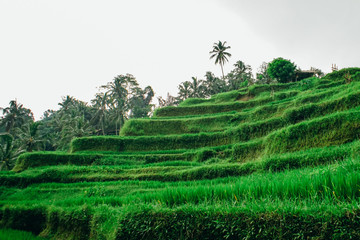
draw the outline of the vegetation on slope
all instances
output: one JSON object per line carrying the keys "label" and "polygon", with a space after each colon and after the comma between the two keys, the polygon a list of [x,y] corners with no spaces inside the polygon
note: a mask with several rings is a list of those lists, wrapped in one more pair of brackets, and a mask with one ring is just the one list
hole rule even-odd
{"label": "vegetation on slope", "polygon": [[357,220],[360,212],[360,154],[359,128],[360,104],[360,83],[357,79],[359,70],[346,69],[320,79],[312,78],[284,84],[258,85],[216,95],[208,99],[190,99],[175,107],[162,108],[156,111],[156,118],[129,120],[121,131],[122,136],[99,136],[74,139],[71,144],[72,152],[36,152],[23,154],[18,158],[14,170],[0,173],[0,227],[24,230],[42,236],[57,239],[221,239],[358,239],[360,230]]}

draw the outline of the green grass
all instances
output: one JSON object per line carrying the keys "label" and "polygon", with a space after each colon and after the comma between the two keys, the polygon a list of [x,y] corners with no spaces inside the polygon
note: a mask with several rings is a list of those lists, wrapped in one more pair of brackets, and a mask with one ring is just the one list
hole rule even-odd
{"label": "green grass", "polygon": [[0,229],[0,239],[3,240],[42,240],[45,238],[38,237],[34,235],[31,233],[23,231],[8,229]]}
{"label": "green grass", "polygon": [[[175,233],[165,231],[170,226],[166,223],[179,224],[193,223],[186,229],[206,235],[209,230],[212,236],[221,234],[227,224],[244,227],[228,231],[237,236],[249,235],[251,231],[249,226],[264,226],[263,231],[275,238],[285,233],[274,232],[265,225],[272,221],[277,228],[284,229],[285,225],[279,223],[280,219],[287,223],[288,228],[294,230],[287,233],[290,237],[300,232],[305,233],[304,224],[319,226],[328,223],[327,231],[317,230],[308,236],[334,236],[340,228],[346,227],[341,236],[357,236],[358,225],[352,222],[358,217],[359,209],[360,163],[358,159],[350,160],[332,165],[281,172],[266,172],[239,178],[229,178],[190,182],[127,181],[102,183],[46,184],[34,185],[24,189],[3,189],[0,199],[3,206],[2,218],[8,226],[14,228],[33,218],[37,218],[38,225],[29,226],[28,231],[39,232],[43,235],[61,237],[79,234],[88,238],[92,232],[113,238],[126,236],[130,230],[137,236],[145,233],[157,237]],[[178,226],[174,231],[186,231],[183,227]],[[262,232],[258,229],[253,233],[263,237]],[[222,230],[220,233],[215,224],[220,224]],[[197,224],[209,226],[199,229]],[[146,230],[139,226],[152,226]],[[10,200],[13,206],[4,204]],[[210,218],[219,221],[210,223]],[[249,221],[254,223],[248,226]]]}
{"label": "green grass", "polygon": [[[56,152],[40,152],[28,153],[20,156],[13,171],[0,173],[0,227],[8,229],[19,229],[52,239],[359,239],[360,195],[360,94],[359,69],[353,68],[332,73],[321,79],[311,78],[290,84],[256,85],[213,96],[208,99],[189,99],[181,103],[179,107],[157,109],[154,118],[129,120],[121,131],[122,136],[80,138],[72,141],[72,153]],[[344,75],[349,72],[354,80],[345,84]]]}

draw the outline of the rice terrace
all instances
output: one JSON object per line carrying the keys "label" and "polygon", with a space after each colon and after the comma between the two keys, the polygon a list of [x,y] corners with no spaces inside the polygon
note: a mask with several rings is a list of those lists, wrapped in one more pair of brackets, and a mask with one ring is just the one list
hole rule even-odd
{"label": "rice terrace", "polygon": [[[74,137],[66,151],[29,151],[18,156],[12,170],[0,172],[0,211],[1,239],[49,239],[360,239],[360,68],[348,68],[332,72],[322,77],[311,77],[284,83],[247,84],[234,90],[219,93],[206,98],[187,98],[176,106],[167,106],[156,109],[152,117],[128,119],[123,126],[115,126],[121,132],[111,136],[100,134],[107,129],[100,127],[97,136]],[[12,140],[3,136],[2,155]]]}

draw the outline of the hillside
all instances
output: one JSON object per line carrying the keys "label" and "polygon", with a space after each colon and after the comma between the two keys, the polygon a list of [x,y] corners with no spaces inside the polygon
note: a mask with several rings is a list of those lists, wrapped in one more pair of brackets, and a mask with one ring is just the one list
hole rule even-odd
{"label": "hillside", "polygon": [[[153,117],[146,119],[133,119],[126,122],[119,136],[99,136],[74,139],[71,144],[71,153],[59,152],[41,152],[27,153],[20,156],[12,172],[0,172],[0,227],[29,231],[41,236],[56,239],[351,239],[360,239],[360,140],[360,68],[342,70],[329,74],[322,79],[310,78],[286,84],[256,85],[216,95],[208,99],[187,99],[178,106],[157,109]],[[345,81],[344,76],[349,72],[352,82]]]}

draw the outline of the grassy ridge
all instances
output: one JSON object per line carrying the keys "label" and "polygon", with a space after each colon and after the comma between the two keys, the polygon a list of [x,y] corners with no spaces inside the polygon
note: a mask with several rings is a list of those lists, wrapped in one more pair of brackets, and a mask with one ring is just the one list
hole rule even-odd
{"label": "grassy ridge", "polygon": [[[301,233],[324,238],[335,236],[339,229],[343,229],[341,236],[356,236],[359,227],[355,220],[358,216],[358,204],[360,177],[359,173],[360,167],[359,160],[350,160],[343,163],[322,167],[279,173],[269,173],[240,178],[219,179],[210,181],[165,183],[149,182],[119,182],[111,184],[85,183],[69,185],[44,184],[21,190],[16,190],[10,196],[3,192],[0,198],[10,200],[19,207],[3,205],[1,226],[6,222],[6,227],[19,228],[25,223],[37,218],[36,225],[27,225],[26,230],[48,236],[63,237],[68,234],[78,235],[86,239],[92,234],[106,235],[112,239],[125,238],[135,239],[143,234],[157,238],[166,236],[174,240],[176,231],[188,231],[199,234],[210,234],[209,236],[220,236],[229,226],[242,226],[236,229],[228,228],[233,236],[248,236],[253,232],[256,236],[274,238],[285,235],[280,229],[288,229],[288,236]],[[305,231],[303,224],[325,227],[326,231],[319,229],[313,232]],[[214,225],[205,223],[214,218],[214,224],[220,224],[221,231]],[[270,222],[274,222],[277,231],[264,225]],[[169,224],[176,226],[175,231],[168,231]],[[254,233],[251,229],[255,226],[263,226],[262,232],[259,227]],[[183,224],[190,223],[185,229],[175,223]],[[283,226],[282,221],[287,223],[287,227]],[[98,226],[102,226],[102,231],[98,230]],[[204,224],[206,228],[197,227]],[[127,235],[130,231],[134,236]],[[51,201],[52,207],[47,207]],[[248,222],[254,222],[246,227]],[[136,190],[132,192],[126,189]]]}
{"label": "grassy ridge", "polygon": [[[225,145],[248,141],[255,138],[259,138],[271,133],[269,136],[264,139],[264,151],[271,153],[291,151],[295,151],[311,147],[317,147],[335,145],[346,143],[359,138],[359,111],[354,110],[340,113],[336,113],[306,121],[286,127],[277,131],[273,131],[288,125],[287,118],[275,118],[253,123],[245,123],[236,128],[222,132],[193,134],[155,136],[125,137],[92,137],[76,139],[72,142],[72,151],[92,151],[96,150],[101,151],[150,151],[180,149],[188,149],[199,148],[209,146],[216,146]],[[333,129],[328,129],[330,124]]]}
{"label": "grassy ridge", "polygon": [[[128,121],[122,131],[123,136],[82,138],[72,141],[73,153],[31,153],[20,156],[13,172],[0,172],[0,227],[26,230],[38,235],[56,239],[276,239],[358,239],[360,230],[358,221],[360,210],[360,143],[359,138],[360,94],[359,69],[348,69],[327,75],[324,79],[310,78],[296,83],[254,86],[216,95],[209,99],[189,99],[176,108],[158,109],[155,118]],[[349,72],[354,80],[346,85],[343,76]]]}
{"label": "grassy ridge", "polygon": [[[76,163],[64,165],[52,166],[51,162],[48,166],[46,161],[41,163],[44,167],[38,167],[16,174],[14,173],[0,174],[0,180],[3,186],[12,186],[25,187],[35,183],[57,182],[68,183],[84,181],[91,182],[101,181],[134,180],[144,180],[173,181],[183,181],[207,179],[213,179],[232,176],[244,176],[256,173],[261,173],[269,171],[284,171],[288,169],[296,169],[304,167],[314,167],[320,165],[344,161],[346,159],[358,156],[360,148],[360,141],[355,141],[353,143],[329,147],[308,149],[303,151],[273,155],[264,155],[256,161],[244,162],[226,162],[218,158],[222,151],[217,152],[206,149],[202,151],[210,151],[210,157],[196,156],[198,162],[172,161],[168,161],[146,164],[144,161],[134,160],[123,161],[122,164],[113,165],[109,164],[105,165],[98,165],[84,166],[90,164],[84,164],[80,166]],[[37,159],[38,154],[29,154],[24,157],[30,156],[29,160]],[[45,155],[45,157],[40,155],[40,159],[47,159],[53,155]]]}
{"label": "grassy ridge", "polygon": [[[305,118],[309,118],[324,115],[336,111],[340,111],[354,107],[359,105],[360,84],[356,83],[351,85],[338,84],[329,88],[324,89],[324,91],[318,91],[314,92],[310,90],[299,94],[298,90],[285,93],[280,92],[271,97],[271,92],[264,92],[267,97],[273,100],[267,104],[262,104],[245,112],[238,113],[236,112],[226,113],[219,115],[213,115],[190,118],[178,117],[169,118],[135,119],[128,121],[122,129],[121,134],[125,136],[151,135],[164,134],[174,134],[219,131],[224,130],[238,123],[249,121],[257,121],[269,118],[283,114],[291,123],[295,123]],[[288,98],[293,95],[298,97]],[[214,105],[205,105],[209,107]],[[291,110],[289,114],[289,107]],[[316,104],[313,103],[315,100]]]}
{"label": "grassy ridge", "polygon": [[[145,133],[145,129],[151,129],[149,125],[154,125],[153,130],[146,130],[147,134],[151,135],[157,131],[161,133],[175,133],[179,130],[184,130],[184,126],[195,131],[197,129],[221,129],[228,124],[228,128],[222,132],[204,132],[196,134],[162,135],[162,136],[116,137],[100,137],[77,139],[72,143],[73,151],[91,151],[95,150],[99,151],[140,151],[145,150],[149,151],[179,149],[185,149],[232,144],[249,140],[265,136],[271,132],[280,128],[306,120],[326,115],[336,118],[336,116],[328,114],[355,108],[354,113],[360,104],[360,83],[353,83],[343,87],[304,96],[294,99],[295,107],[285,104],[279,113],[279,106],[275,105],[264,106],[246,115],[251,115],[252,119],[247,118],[244,114],[234,114],[232,118],[226,123],[230,116],[229,114],[213,117],[193,119],[188,120],[184,119],[170,120],[157,120],[129,121],[128,125],[134,126],[125,128],[124,133],[136,135],[140,132]],[[267,118],[263,120],[255,120],[254,115],[258,119],[267,115]],[[321,102],[304,104],[311,100],[316,100]],[[330,124],[327,119],[321,118],[322,121],[328,121],[325,125]],[[351,119],[345,118],[344,121],[352,121]],[[350,137],[349,141],[353,140],[354,136]],[[353,124],[352,128],[357,128]],[[284,104],[283,100],[280,105]]]}
{"label": "grassy ridge", "polygon": [[0,229],[0,239],[5,240],[13,240],[17,239],[26,240],[44,240],[44,238],[41,238],[36,236],[29,232],[15,230],[9,229]]}
{"label": "grassy ridge", "polygon": [[189,161],[194,159],[196,154],[195,152],[173,153],[166,153],[153,152],[136,154],[122,155],[107,154],[95,153],[97,154],[89,153],[79,153],[75,154],[61,153],[36,152],[34,153],[27,153],[22,155],[18,158],[15,166],[13,170],[15,172],[20,172],[25,170],[29,168],[33,168],[42,166],[65,165],[77,165],[81,166],[92,165],[94,166],[99,165],[113,165],[117,166],[130,164],[133,165],[145,164],[157,162],[170,161]]}
{"label": "grassy ridge", "polygon": [[[217,113],[223,112],[238,111],[248,108],[264,104],[270,102],[274,100],[279,100],[288,97],[295,96],[299,93],[296,91],[290,91],[287,93],[274,94],[273,96],[262,97],[251,99],[254,96],[262,92],[266,91],[286,89],[289,85],[293,85],[293,83],[289,84],[267,85],[255,85],[249,88],[247,95],[250,97],[250,100],[246,101],[236,101],[226,102],[218,101],[220,102],[212,101],[216,104],[208,104],[212,102],[208,101],[204,103],[192,105],[188,104],[183,104],[186,106],[172,107],[168,107],[156,109],[154,115],[157,117],[162,117],[190,115],[199,115]],[[238,94],[240,99],[241,99],[241,94]],[[234,92],[230,92],[232,97],[233,93]],[[227,93],[222,95],[229,94]]]}

